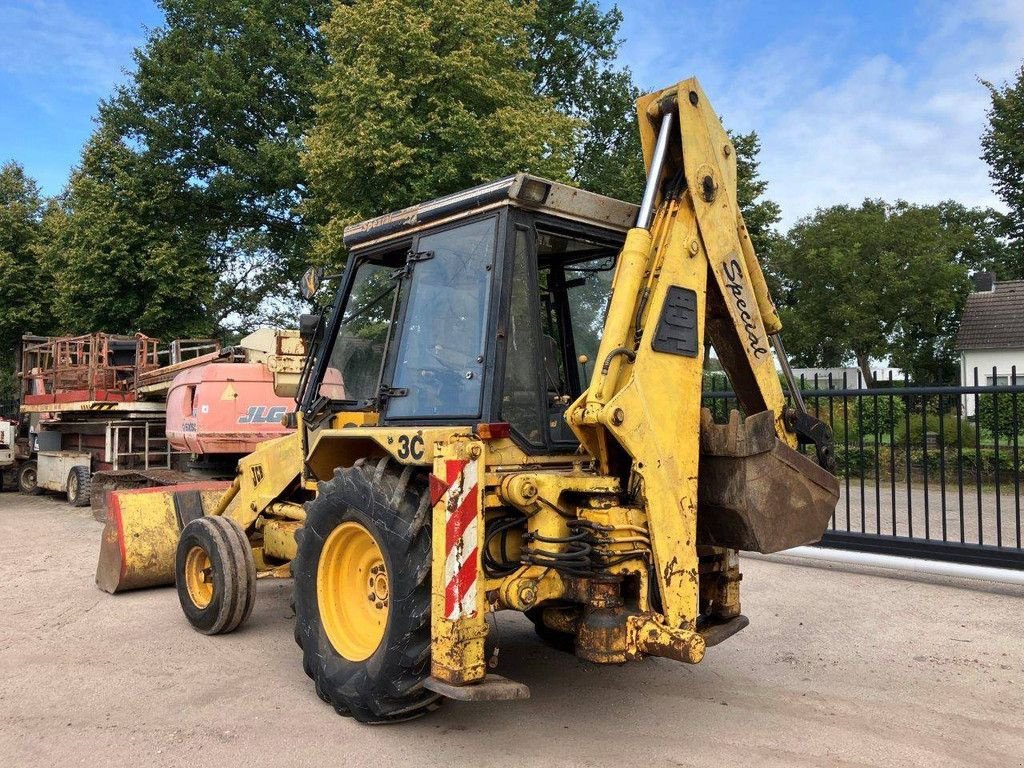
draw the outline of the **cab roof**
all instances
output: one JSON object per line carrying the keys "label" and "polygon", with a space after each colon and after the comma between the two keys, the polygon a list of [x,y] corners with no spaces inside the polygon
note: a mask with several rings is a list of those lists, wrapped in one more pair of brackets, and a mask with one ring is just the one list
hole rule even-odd
{"label": "cab roof", "polygon": [[512,206],[553,215],[615,231],[624,232],[635,224],[639,208],[632,204],[525,173],[508,177],[357,223],[345,228],[343,236],[345,246],[349,248],[374,244],[404,235],[440,221],[454,220],[478,212],[504,206]]}

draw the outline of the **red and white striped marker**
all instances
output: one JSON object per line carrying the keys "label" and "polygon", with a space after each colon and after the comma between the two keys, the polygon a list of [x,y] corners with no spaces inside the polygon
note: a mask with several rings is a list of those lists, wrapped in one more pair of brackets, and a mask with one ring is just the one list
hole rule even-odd
{"label": "red and white striped marker", "polygon": [[447,620],[454,621],[474,615],[476,611],[477,587],[478,491],[477,462],[469,460],[447,460],[445,482],[448,486],[442,497],[445,508],[446,531],[445,594],[444,616]]}

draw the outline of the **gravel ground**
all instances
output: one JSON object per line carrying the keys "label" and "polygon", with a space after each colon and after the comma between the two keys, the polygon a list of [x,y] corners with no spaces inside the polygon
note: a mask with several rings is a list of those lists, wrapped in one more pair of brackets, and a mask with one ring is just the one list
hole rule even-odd
{"label": "gravel ground", "polygon": [[537,643],[525,618],[500,614],[501,673],[531,685],[529,701],[474,705],[450,702],[434,715],[405,725],[370,728],[338,716],[315,696],[293,641],[288,582],[261,582],[256,608],[248,624],[235,634],[209,639],[189,629],[170,588],[108,596],[92,584],[101,527],[86,511],[74,510],[55,498],[0,494],[0,766],[149,766],[472,765],[476,766],[735,765],[1019,766],[1024,758],[1024,590],[795,565],[783,560],[745,559],[744,610],[752,625],[692,667],[658,659],[613,668],[588,666]]}

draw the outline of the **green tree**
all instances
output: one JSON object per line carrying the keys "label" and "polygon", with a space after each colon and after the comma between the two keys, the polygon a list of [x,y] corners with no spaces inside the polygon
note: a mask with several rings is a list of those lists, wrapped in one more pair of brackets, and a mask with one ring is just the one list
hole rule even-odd
{"label": "green tree", "polygon": [[27,176],[20,164],[9,162],[0,167],[0,398],[15,397],[17,393],[12,374],[21,336],[26,333],[45,333],[49,328],[49,306],[52,296],[52,286],[46,275],[42,260],[48,217],[48,206],[35,181]]}
{"label": "green tree", "polygon": [[[996,191],[1009,209],[1009,232],[1019,251],[1024,244],[1024,64],[1011,82],[999,86],[987,81],[981,81],[989,92],[991,103],[988,113],[988,125],[982,136],[982,158],[990,165],[990,174]],[[1024,266],[1019,259],[1015,264],[1017,271],[1000,277],[1024,278]]]}
{"label": "green tree", "polygon": [[955,205],[925,206],[867,200],[860,207],[838,206],[820,210],[797,223],[775,250],[775,266],[782,286],[779,298],[789,352],[798,364],[812,366],[837,366],[853,360],[870,381],[870,360],[889,358],[917,380],[931,383],[954,378],[956,369],[952,343],[970,286],[968,276],[972,254],[980,250],[974,231],[957,219],[952,225],[948,215]]}
{"label": "green tree", "polygon": [[[297,209],[305,194],[306,178],[298,157],[303,137],[312,124],[313,85],[321,80],[327,60],[319,27],[328,19],[331,0],[158,0],[166,23],[149,34],[146,45],[135,52],[136,67],[129,82],[99,107],[100,128],[139,155],[134,169],[168,192],[168,201],[202,240],[206,252],[188,252],[201,260],[189,268],[209,267],[220,279],[208,311],[222,324],[245,327],[274,315],[306,262],[310,234]],[[181,181],[167,186],[169,177]]]}
{"label": "green tree", "polygon": [[571,174],[572,180],[583,188],[628,201],[639,202],[645,184],[642,154],[635,113],[635,102],[641,92],[633,83],[631,72],[616,65],[622,14],[616,6],[604,12],[592,0],[538,0],[532,23],[528,26],[531,70],[534,74],[534,89],[538,94],[553,99],[560,111],[584,122],[576,145]]}
{"label": "green tree", "polygon": [[889,353],[894,365],[907,371],[913,380],[922,383],[953,382],[957,377],[957,357],[953,347],[960,320],[971,286],[968,276],[970,264],[966,263],[965,250],[972,248],[976,237],[968,226],[949,227],[944,223],[942,206],[916,206],[898,202],[886,220],[885,247],[897,271],[881,273],[882,280],[894,281],[899,291],[893,297],[897,304],[891,335]]}
{"label": "green tree", "polygon": [[779,288],[771,270],[773,250],[780,238],[776,227],[781,218],[781,208],[778,203],[766,197],[768,182],[761,177],[759,172],[761,144],[758,134],[752,131],[745,134],[729,133],[736,153],[737,169],[737,202],[756,254],[766,266],[766,277],[774,294]]}
{"label": "green tree", "polygon": [[222,320],[211,307],[216,279],[206,260],[207,250],[202,231],[192,227],[187,199],[180,194],[183,182],[171,166],[154,166],[102,129],[94,135],[84,150],[82,164],[73,174],[59,214],[55,214],[43,260],[54,277],[55,297],[52,308],[58,331],[65,333],[128,333],[141,332],[162,338],[211,334]]}
{"label": "green tree", "polygon": [[309,136],[304,162],[314,193],[307,210],[323,222],[318,246],[321,259],[337,262],[343,250],[341,235],[344,225],[367,215],[392,210],[524,169],[558,180],[568,177],[577,122],[557,111],[552,101],[534,94],[526,30],[533,21],[533,5],[514,6],[502,0],[409,3],[401,0],[369,0],[351,5],[338,4],[324,30],[331,62],[325,79],[317,88],[316,124]]}
{"label": "green tree", "polygon": [[1010,218],[989,207],[969,207],[954,201],[945,201],[938,205],[943,224],[951,233],[958,233],[960,241],[960,261],[974,271],[992,271],[1002,280],[1024,278],[1024,250],[1010,242]]}

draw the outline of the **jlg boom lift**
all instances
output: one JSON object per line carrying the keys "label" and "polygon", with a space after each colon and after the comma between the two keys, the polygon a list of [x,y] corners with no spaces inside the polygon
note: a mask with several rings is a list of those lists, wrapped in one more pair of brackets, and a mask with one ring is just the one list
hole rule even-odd
{"label": "jlg boom lift", "polygon": [[[818,540],[838,498],[828,427],[805,413],[797,391],[787,407],[772,351],[788,374],[778,335],[781,326],[738,209],[734,149],[695,79],[639,99],[638,111],[648,178],[641,208],[523,174],[351,226],[345,233],[350,262],[329,316],[305,328],[312,346],[290,435],[267,443],[241,461],[234,484],[114,494],[100,565],[126,581],[171,559],[183,610],[194,627],[210,635],[236,629],[252,608],[257,577],[293,575],[297,640],[318,694],[342,713],[370,723],[416,718],[444,697],[466,700],[523,698],[526,687],[488,672],[485,655],[490,613],[503,610],[525,611],[543,636],[570,643],[582,660],[615,664],[651,655],[698,663],[707,649],[742,628],[738,550],[773,551]],[[744,414],[717,425],[701,407],[702,372],[708,343],[713,345],[736,390]]]}

